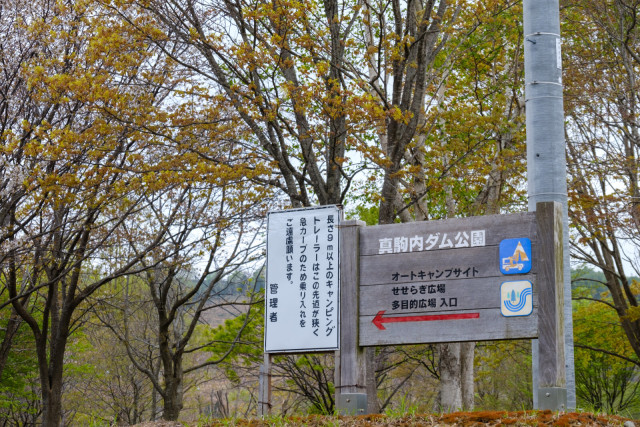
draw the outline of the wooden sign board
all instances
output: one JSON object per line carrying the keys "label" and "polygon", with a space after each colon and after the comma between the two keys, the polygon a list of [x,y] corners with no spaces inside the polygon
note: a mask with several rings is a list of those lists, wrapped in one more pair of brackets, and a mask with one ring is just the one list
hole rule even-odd
{"label": "wooden sign board", "polygon": [[359,244],[359,346],[530,338],[538,337],[538,298],[536,282],[538,253],[536,213],[520,213],[507,215],[500,215],[366,227],[360,227]]}

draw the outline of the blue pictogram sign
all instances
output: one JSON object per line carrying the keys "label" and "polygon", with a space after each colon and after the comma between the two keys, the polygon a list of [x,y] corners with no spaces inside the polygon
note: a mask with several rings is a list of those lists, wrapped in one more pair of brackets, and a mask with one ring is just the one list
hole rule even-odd
{"label": "blue pictogram sign", "polygon": [[500,270],[503,274],[507,275],[528,273],[531,269],[532,264],[531,245],[531,240],[528,238],[515,238],[513,239],[506,239],[501,241],[499,247]]}
{"label": "blue pictogram sign", "polygon": [[533,310],[533,294],[532,283],[529,281],[513,281],[502,283],[500,292],[501,294],[501,314],[506,317],[519,316],[527,316],[531,314]]}

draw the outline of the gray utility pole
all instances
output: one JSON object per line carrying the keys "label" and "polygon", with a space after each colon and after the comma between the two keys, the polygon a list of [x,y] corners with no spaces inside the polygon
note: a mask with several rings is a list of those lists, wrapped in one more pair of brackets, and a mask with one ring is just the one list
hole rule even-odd
{"label": "gray utility pole", "polygon": [[529,211],[535,211],[537,203],[553,201],[561,203],[563,209],[564,285],[564,316],[566,388],[550,386],[546,384],[538,384],[538,340],[533,340],[533,399],[535,408],[572,409],[576,408],[570,269],[568,226],[566,160],[565,147],[561,51],[559,12],[559,0],[524,0],[523,19],[524,23],[525,87]]}

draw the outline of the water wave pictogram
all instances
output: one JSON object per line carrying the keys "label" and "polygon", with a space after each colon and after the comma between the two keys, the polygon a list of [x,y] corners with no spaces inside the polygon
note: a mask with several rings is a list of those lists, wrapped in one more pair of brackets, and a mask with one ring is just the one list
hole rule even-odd
{"label": "water wave pictogram", "polygon": [[525,288],[521,293],[519,297],[519,302],[515,305],[508,299],[504,301],[505,307],[511,312],[518,312],[523,309],[526,304],[527,297],[532,297],[532,288]]}

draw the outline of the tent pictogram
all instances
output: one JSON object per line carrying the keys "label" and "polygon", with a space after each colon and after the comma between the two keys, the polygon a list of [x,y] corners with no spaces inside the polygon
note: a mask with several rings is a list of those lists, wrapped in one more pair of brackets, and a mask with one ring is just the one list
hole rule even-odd
{"label": "tent pictogram", "polygon": [[517,238],[515,239],[506,239],[501,242],[499,250],[500,270],[503,274],[520,274],[529,272],[531,269],[531,240],[527,238]]}

